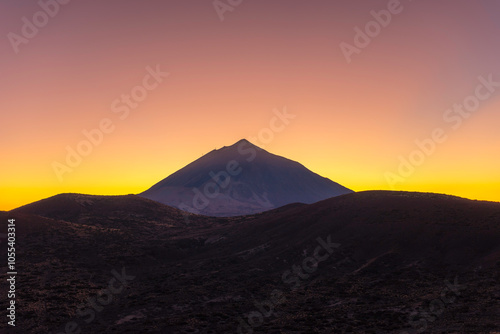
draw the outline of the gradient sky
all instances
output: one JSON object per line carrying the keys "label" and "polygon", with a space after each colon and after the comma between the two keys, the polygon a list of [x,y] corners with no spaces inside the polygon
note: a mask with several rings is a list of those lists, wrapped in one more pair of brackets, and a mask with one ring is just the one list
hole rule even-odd
{"label": "gradient sky", "polygon": [[[9,32],[21,35],[24,16],[30,20],[40,9],[36,1],[8,0],[0,2],[0,33],[4,36],[0,43],[0,137],[2,160],[0,167],[0,210],[6,210],[62,192],[77,192],[95,194],[124,194],[140,192],[209,151],[246,138],[272,152],[300,162],[312,170],[354,190],[391,189],[385,174],[398,172],[399,156],[408,157],[416,148],[415,140],[429,138],[436,127],[444,129],[448,138],[410,175],[394,187],[399,190],[440,192],[469,198],[500,201],[500,88],[455,130],[443,120],[444,111],[474,93],[479,76],[500,78],[500,4],[494,0],[471,1],[443,0],[401,1],[402,11],[348,64],[339,46],[343,42],[353,44],[356,26],[363,28],[373,18],[369,13],[387,8],[388,1],[314,0],[246,0],[225,14],[222,22],[211,1],[118,0],[96,1],[73,0],[60,8],[59,12],[15,53],[8,36]],[[104,117],[111,119],[116,128],[70,173],[65,173],[61,183],[53,169],[53,161],[65,162],[67,145],[75,148],[84,138],[81,130],[97,128]],[[123,121],[111,108],[112,102],[142,82],[147,66],[157,66],[171,74]],[[271,123],[274,108],[297,116],[267,144],[259,140],[258,134]]]}

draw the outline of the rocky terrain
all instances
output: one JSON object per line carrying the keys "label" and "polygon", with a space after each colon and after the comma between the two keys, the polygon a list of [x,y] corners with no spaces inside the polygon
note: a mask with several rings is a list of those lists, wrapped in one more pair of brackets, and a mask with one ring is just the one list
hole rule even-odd
{"label": "rocky terrain", "polygon": [[[63,194],[10,211],[0,213],[1,233],[6,234],[6,219],[16,218],[17,238],[17,321],[15,329],[0,325],[1,333],[172,333],[495,333],[500,331],[500,203],[472,201],[443,195],[399,192],[363,192],[340,196],[312,204],[293,204],[256,215],[224,218],[207,217],[191,214],[136,196],[93,196],[74,194]],[[0,257],[6,259],[5,239],[1,239]],[[7,293],[4,279],[0,287],[2,296]],[[7,307],[2,297],[2,308]]]}

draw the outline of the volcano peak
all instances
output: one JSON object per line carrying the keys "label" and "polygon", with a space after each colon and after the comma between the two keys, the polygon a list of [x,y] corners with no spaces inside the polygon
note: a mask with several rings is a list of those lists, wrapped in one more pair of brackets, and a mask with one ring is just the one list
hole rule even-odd
{"label": "volcano peak", "polygon": [[353,192],[340,185],[311,171],[299,163],[268,152],[262,149],[245,139],[241,139],[232,145],[210,152],[159,182],[140,195],[147,198],[194,213],[212,216],[237,216],[258,213],[293,203],[302,203],[309,204],[332,197]]}

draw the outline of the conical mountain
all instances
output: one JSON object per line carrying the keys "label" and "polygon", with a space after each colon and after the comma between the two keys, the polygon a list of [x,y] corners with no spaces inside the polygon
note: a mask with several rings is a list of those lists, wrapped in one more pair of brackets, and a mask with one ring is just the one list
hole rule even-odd
{"label": "conical mountain", "polygon": [[298,202],[309,204],[332,197],[353,192],[338,184],[311,171],[299,163],[268,152],[243,139],[231,146],[212,151],[164,179],[139,195],[190,212],[212,216],[234,216],[258,213],[289,204]]}

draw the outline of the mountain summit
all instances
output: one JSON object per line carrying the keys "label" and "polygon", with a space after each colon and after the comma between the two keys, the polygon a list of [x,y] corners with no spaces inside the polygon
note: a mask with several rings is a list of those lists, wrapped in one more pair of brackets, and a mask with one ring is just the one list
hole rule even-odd
{"label": "mountain summit", "polygon": [[210,152],[159,182],[139,196],[176,207],[182,210],[210,216],[234,216],[258,213],[289,204],[298,202],[308,204],[332,197],[353,192],[352,191],[309,170],[299,163],[268,152],[254,145],[247,140],[243,139],[230,146],[226,146]]}

